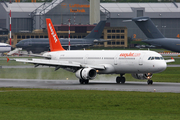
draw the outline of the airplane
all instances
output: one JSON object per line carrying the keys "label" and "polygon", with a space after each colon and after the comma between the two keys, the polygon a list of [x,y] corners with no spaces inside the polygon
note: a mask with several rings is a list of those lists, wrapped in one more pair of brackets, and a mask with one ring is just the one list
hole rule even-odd
{"label": "airplane", "polygon": [[74,73],[79,80],[80,84],[88,84],[90,79],[91,80],[95,79],[97,74],[117,74],[121,75],[116,77],[116,83],[125,83],[126,79],[123,75],[127,73],[129,73],[133,75],[131,76],[137,79],[147,79],[147,83],[149,84],[153,84],[153,81],[151,79],[153,74],[161,72],[165,70],[168,62],[174,62],[174,59],[164,60],[162,56],[158,53],[154,51],[146,50],[65,50],[62,46],[59,40],[53,25],[50,18],[46,18],[46,22],[47,26],[49,40],[50,46],[50,52],[47,52],[42,55],[43,59],[33,59],[13,59],[18,62],[29,63],[34,64],[36,68],[40,65],[55,67],[55,71],[61,68]]}
{"label": "airplane", "polygon": [[180,39],[172,38],[166,38],[156,27],[152,21],[149,17],[135,17],[137,18],[132,18],[132,20],[124,20],[124,22],[130,21],[134,21],[144,34],[145,34],[147,38],[146,40],[141,40],[144,42],[148,44],[149,44],[160,47],[176,52],[180,52]]}
{"label": "airplane", "polygon": [[[94,44],[103,42],[107,42],[107,40],[104,40],[100,39],[101,35],[105,25],[106,21],[104,20],[105,21],[100,21],[94,28],[91,32],[91,33],[86,36],[87,37],[82,38],[78,38],[72,39],[71,37],[70,42],[70,46],[71,50],[75,50],[90,47],[88,46],[93,46]],[[45,51],[49,51],[49,42],[48,38],[32,38],[28,39],[22,40],[16,44],[17,49],[18,48],[22,48],[24,50],[29,51],[27,52],[32,51],[32,53],[40,53]],[[68,49],[68,47],[69,43],[68,38],[61,38],[59,39],[64,49]]]}
{"label": "airplane", "polygon": [[0,43],[0,53],[3,53],[11,51],[12,48],[11,45],[4,43]]}

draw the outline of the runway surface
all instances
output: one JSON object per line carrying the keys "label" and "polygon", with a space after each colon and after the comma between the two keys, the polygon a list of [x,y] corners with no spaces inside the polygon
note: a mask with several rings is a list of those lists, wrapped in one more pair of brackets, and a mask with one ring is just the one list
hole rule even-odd
{"label": "runway surface", "polygon": [[172,83],[156,82],[155,81],[153,85],[147,85],[147,83],[146,81],[142,82],[138,82],[128,81],[127,80],[125,84],[116,84],[115,81],[90,81],[90,83],[88,84],[79,84],[79,81],[77,80],[47,80],[29,79],[0,79],[0,87],[5,87],[24,88],[47,88],[52,89],[71,90],[99,90],[118,91],[132,91],[151,92],[165,92],[180,93],[180,83]]}

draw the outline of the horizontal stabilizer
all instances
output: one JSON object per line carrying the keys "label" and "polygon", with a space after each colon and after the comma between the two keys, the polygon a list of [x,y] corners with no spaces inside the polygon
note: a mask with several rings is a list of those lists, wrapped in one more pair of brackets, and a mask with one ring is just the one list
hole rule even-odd
{"label": "horizontal stabilizer", "polygon": [[136,21],[147,21],[149,19],[139,19]]}
{"label": "horizontal stabilizer", "polygon": [[131,22],[133,20],[123,20],[123,22]]}

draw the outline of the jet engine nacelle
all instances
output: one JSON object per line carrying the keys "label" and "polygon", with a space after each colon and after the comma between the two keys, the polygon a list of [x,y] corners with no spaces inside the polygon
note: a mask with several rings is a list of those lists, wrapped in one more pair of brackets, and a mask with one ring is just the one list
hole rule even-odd
{"label": "jet engine nacelle", "polygon": [[131,74],[133,78],[138,79],[143,79],[141,80],[146,79],[150,79],[151,78],[153,74],[149,73],[144,73],[146,74],[142,73],[138,73],[140,74]]}
{"label": "jet engine nacelle", "polygon": [[77,78],[87,80],[91,80],[95,78],[97,73],[95,69],[91,68],[81,68],[83,69],[79,69],[76,73],[77,74],[75,74]]}

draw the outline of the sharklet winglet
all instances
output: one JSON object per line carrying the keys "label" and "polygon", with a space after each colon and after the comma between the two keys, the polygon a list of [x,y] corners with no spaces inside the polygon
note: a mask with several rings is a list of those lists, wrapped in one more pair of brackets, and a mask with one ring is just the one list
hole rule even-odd
{"label": "sharklet winglet", "polygon": [[7,57],[5,58],[7,58],[7,62],[9,62],[10,59]]}

